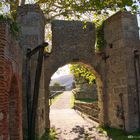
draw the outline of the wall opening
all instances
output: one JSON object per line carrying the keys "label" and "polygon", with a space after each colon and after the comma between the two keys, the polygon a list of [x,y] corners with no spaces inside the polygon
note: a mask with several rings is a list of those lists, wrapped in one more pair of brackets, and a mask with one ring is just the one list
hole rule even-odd
{"label": "wall opening", "polygon": [[[99,124],[99,115],[100,109],[99,109],[102,104],[101,101],[102,88],[100,77],[94,71],[92,67],[88,65],[81,63],[76,63],[69,64],[62,67],[57,70],[52,76],[49,87],[50,93],[49,97],[50,113],[49,115],[50,119],[51,129],[55,129],[59,131],[62,131],[63,138],[65,138],[65,134],[63,133],[67,133],[68,136],[72,133],[76,133],[75,131],[77,128],[77,134],[81,132],[79,131],[84,128],[85,123],[82,119],[83,116],[93,121],[93,122],[97,127]],[[70,122],[71,126],[67,126]],[[92,125],[92,123],[88,126]]]}

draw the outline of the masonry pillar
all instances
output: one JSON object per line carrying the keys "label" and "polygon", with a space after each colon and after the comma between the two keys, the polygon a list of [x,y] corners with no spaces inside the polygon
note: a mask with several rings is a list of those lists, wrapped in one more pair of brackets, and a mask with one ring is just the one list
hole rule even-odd
{"label": "masonry pillar", "polygon": [[104,31],[106,44],[106,55],[109,57],[106,62],[106,76],[107,82],[106,87],[106,91],[108,95],[108,122],[109,126],[125,130],[130,132],[136,130],[140,127],[139,122],[140,117],[139,119],[140,112],[138,104],[138,100],[140,97],[139,89],[137,90],[140,81],[138,80],[139,76],[140,75],[136,74],[135,65],[134,50],[139,50],[140,46],[137,21],[136,16],[131,14],[128,12],[118,12],[118,13],[114,15],[105,21],[104,27]]}
{"label": "masonry pillar", "polygon": [[[26,96],[26,77],[27,75],[25,66],[27,49],[32,49],[41,44],[44,42],[44,37],[45,23],[45,19],[43,13],[38,5],[25,5],[18,8],[18,21],[21,27],[21,30],[20,43],[23,48],[24,52],[23,62],[23,92],[24,90],[23,97],[23,121],[24,127],[23,125],[24,135],[24,139],[26,139],[27,117],[27,109],[26,103],[27,105]],[[42,72],[40,84],[39,99],[38,104],[36,126],[36,135],[40,137],[44,133],[45,129],[45,99],[44,80],[44,68],[42,68]],[[36,68],[38,54],[37,54],[31,58],[31,94],[33,93],[34,85],[34,83]]]}

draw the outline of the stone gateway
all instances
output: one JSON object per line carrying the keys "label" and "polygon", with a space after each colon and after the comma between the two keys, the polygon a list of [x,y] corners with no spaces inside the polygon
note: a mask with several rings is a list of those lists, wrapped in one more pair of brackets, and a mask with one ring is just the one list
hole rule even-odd
{"label": "stone gateway", "polygon": [[[45,129],[50,127],[49,112],[49,86],[51,77],[57,70],[60,67],[70,63],[82,63],[91,68],[97,79],[98,104],[99,110],[99,122],[101,126],[106,125],[115,128],[121,129],[130,132],[134,131],[140,128],[140,61],[139,57],[140,48],[139,31],[136,16],[131,14],[128,12],[119,12],[109,18],[104,23],[104,38],[105,42],[103,51],[100,53],[95,52],[96,30],[94,23],[87,22],[85,28],[85,23],[80,21],[72,21],[56,20],[52,21],[52,52],[44,56],[40,85],[36,123],[36,136],[41,137],[45,131]],[[44,42],[45,18],[38,5],[25,5],[18,8],[18,13],[17,20],[21,27],[19,43],[14,38],[10,31],[8,23],[4,21],[0,21],[0,101],[0,140],[19,140],[26,139],[27,131],[27,100],[26,96],[27,88],[27,83],[26,54],[28,49],[32,49]],[[32,96],[35,77],[35,73],[37,62],[37,54],[31,60],[30,66],[31,68],[31,84],[30,95]],[[12,125],[16,126],[13,131]]]}

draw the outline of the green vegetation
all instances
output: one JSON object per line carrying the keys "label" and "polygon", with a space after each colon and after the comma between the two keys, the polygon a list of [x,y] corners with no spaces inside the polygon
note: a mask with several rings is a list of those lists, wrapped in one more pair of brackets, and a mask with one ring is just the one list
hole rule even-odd
{"label": "green vegetation", "polygon": [[45,132],[45,133],[41,138],[40,140],[56,140],[57,138],[57,134],[55,128],[51,128],[50,130]]}
{"label": "green vegetation", "polygon": [[60,87],[62,85],[60,83],[56,82],[56,84],[55,82],[53,86],[56,87]]}
{"label": "green vegetation", "polygon": [[[127,10],[125,6],[129,7],[129,10],[134,13],[138,12],[138,7],[137,2],[140,3],[138,0],[101,0],[103,1],[95,0],[55,0],[35,0],[35,3],[40,5],[42,7],[44,14],[46,14],[48,18],[47,20],[49,21],[57,17],[62,17],[62,16],[68,19],[71,18],[75,18],[73,17],[81,18],[85,13],[85,15],[90,17],[93,16],[92,19],[96,16],[96,18],[101,19],[103,15],[109,15],[109,11],[111,11],[115,12],[119,10]],[[33,1],[23,0],[9,0],[11,1],[6,0],[2,0],[0,3],[0,8],[4,6],[5,5],[10,5],[10,11],[11,13],[16,12],[17,7],[22,4],[23,6],[27,2],[31,4],[32,2]]]}
{"label": "green vegetation", "polygon": [[[76,83],[79,83],[83,81],[84,78],[84,82],[85,81],[90,84],[96,83],[95,82],[95,75],[93,73],[91,69],[83,65],[79,64],[72,64],[70,68],[71,72],[75,75],[74,76]],[[83,79],[81,79],[82,76]]]}
{"label": "green vegetation", "polygon": [[54,97],[55,98],[49,99],[49,105],[52,105],[53,104],[61,97],[63,93],[61,93],[57,95]]}
{"label": "green vegetation", "polygon": [[70,108],[74,108],[74,104],[75,100],[74,94],[71,95],[70,104]]}
{"label": "green vegetation", "polygon": [[84,102],[88,103],[97,102],[97,99],[84,98],[82,99],[76,99],[75,102]]}
{"label": "green vegetation", "polygon": [[102,23],[97,25],[96,28],[96,51],[98,52],[102,51],[102,50],[105,46],[106,42],[105,44],[104,35],[104,23],[102,20]]}
{"label": "green vegetation", "polygon": [[[54,18],[59,17],[60,15],[67,18],[71,18],[75,16],[78,18],[81,18],[83,14],[85,14],[89,16],[94,15],[101,18],[103,14],[104,15],[108,15],[109,13],[108,11],[110,10],[111,11],[126,10],[126,6],[130,7],[131,11],[133,12],[137,12],[138,5],[137,7],[136,2],[135,0],[101,0],[103,1],[95,0],[61,0],[63,1],[57,0],[36,0],[39,5],[43,5],[44,7],[44,13],[48,15],[48,20],[50,20]],[[57,11],[59,12],[56,12]]]}
{"label": "green vegetation", "polygon": [[102,128],[98,127],[97,129],[99,132],[104,134],[107,135],[114,140],[126,140],[131,139],[136,140],[140,139],[140,131],[135,132],[131,133],[123,132],[125,131],[113,128],[106,127]]}

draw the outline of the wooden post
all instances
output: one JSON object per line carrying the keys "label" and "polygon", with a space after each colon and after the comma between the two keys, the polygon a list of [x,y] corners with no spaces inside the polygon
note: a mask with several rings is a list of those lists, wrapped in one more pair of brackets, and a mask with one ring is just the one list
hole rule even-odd
{"label": "wooden post", "polygon": [[[38,101],[39,93],[40,82],[42,67],[44,53],[44,49],[47,45],[48,47],[48,43],[43,43],[43,44],[38,46],[34,49],[33,50],[28,52],[27,55],[27,59],[28,57],[27,61],[30,61],[28,62],[27,63],[27,76],[28,76],[27,80],[28,80],[27,82],[29,85],[27,85],[27,94],[26,92],[27,100],[27,109],[28,119],[27,117],[28,121],[28,140],[35,140],[35,136],[36,120],[36,114],[38,105]],[[34,86],[33,98],[32,103],[30,103],[31,99],[31,93],[28,92],[30,92],[30,71],[29,67],[31,57],[36,53],[38,52],[39,51],[37,63],[35,79]]]}

